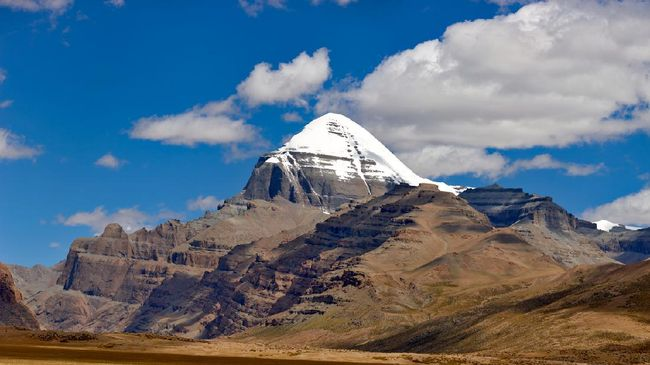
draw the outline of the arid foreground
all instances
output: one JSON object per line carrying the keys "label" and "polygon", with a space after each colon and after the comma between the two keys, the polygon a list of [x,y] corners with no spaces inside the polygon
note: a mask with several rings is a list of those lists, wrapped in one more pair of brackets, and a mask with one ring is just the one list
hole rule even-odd
{"label": "arid foreground", "polygon": [[280,364],[310,365],[345,364],[497,364],[609,364],[650,363],[650,342],[633,346],[610,345],[587,351],[565,351],[561,353],[531,353],[522,355],[478,353],[472,354],[436,354],[386,353],[309,348],[297,348],[238,342],[228,339],[209,341],[201,341],[147,334],[109,334],[67,333],[55,331],[34,331],[5,327],[0,330],[0,364],[91,364],[98,363],[121,364],[255,364],[263,365]]}

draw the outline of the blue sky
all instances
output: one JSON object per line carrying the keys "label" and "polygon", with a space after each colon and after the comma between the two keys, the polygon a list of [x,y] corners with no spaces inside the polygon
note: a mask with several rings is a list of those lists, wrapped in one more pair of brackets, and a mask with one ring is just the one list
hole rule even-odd
{"label": "blue sky", "polygon": [[[0,8],[0,261],[28,265],[39,263],[52,264],[64,258],[74,237],[93,235],[104,222],[114,219],[149,225],[171,217],[190,219],[201,215],[201,210],[240,192],[260,152],[279,146],[285,137],[299,131],[306,122],[325,111],[343,112],[367,127],[419,173],[455,184],[479,186],[498,181],[505,186],[520,186],[531,192],[549,195],[575,214],[639,225],[650,224],[650,194],[645,188],[650,171],[647,104],[650,51],[648,28],[637,26],[627,39],[613,33],[608,51],[622,56],[598,58],[605,50],[574,46],[561,57],[551,20],[532,25],[538,41],[524,40],[520,48],[550,42],[552,51],[531,49],[550,58],[531,65],[515,46],[522,38],[510,24],[534,18],[536,13],[575,12],[630,25],[648,15],[648,2],[625,2],[621,5],[555,1],[538,9],[502,1],[320,1],[259,1],[256,7],[236,1],[58,1],[2,0]],[[587,60],[593,79],[565,83],[569,75],[579,74]],[[191,126],[215,126],[215,136],[188,135]],[[587,20],[571,29],[579,40],[580,32],[615,31],[592,28]],[[633,113],[611,117],[623,105],[632,105]],[[488,101],[476,97],[473,90],[488,90]],[[180,138],[167,129],[180,122]],[[401,98],[389,93],[391,85],[398,85]],[[431,64],[444,69],[431,77]],[[283,121],[288,112],[301,121]],[[265,80],[278,89],[263,90]],[[280,63],[288,65],[287,71],[277,71]],[[602,75],[617,74],[613,81]]]}

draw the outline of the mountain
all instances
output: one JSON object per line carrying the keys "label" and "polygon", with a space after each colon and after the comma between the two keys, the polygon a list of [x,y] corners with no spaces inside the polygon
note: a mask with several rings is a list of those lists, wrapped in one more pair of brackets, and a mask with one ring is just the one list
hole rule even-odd
{"label": "mountain", "polygon": [[22,295],[15,285],[11,272],[7,266],[0,264],[0,326],[14,326],[32,329],[39,329],[39,325],[32,311],[22,303]]}
{"label": "mountain", "polygon": [[263,156],[259,159],[243,192],[243,198],[268,200],[280,196],[292,202],[319,206],[331,211],[343,204],[381,195],[394,186],[401,184],[416,186],[422,183],[434,183],[443,191],[457,193],[463,188],[429,180],[417,176],[367,130],[343,115],[328,113],[312,121],[280,148]]}
{"label": "mountain", "polygon": [[[484,291],[507,292],[524,286],[529,282],[563,274],[562,266],[527,242],[510,228],[493,228],[487,217],[453,194],[439,191],[434,184],[423,184],[418,187],[399,185],[384,195],[335,214],[308,233],[289,241],[265,239],[237,247],[221,258],[218,267],[198,280],[175,276],[153,292],[128,330],[137,332],[149,331],[209,338],[240,333],[262,339],[336,346],[352,346],[398,328],[406,328],[446,310],[458,308],[461,298],[470,306]],[[460,298],[452,302],[446,301],[455,295]]]}
{"label": "mountain", "polygon": [[[144,228],[129,235],[117,224],[109,224],[100,236],[89,238],[81,238],[74,241],[57,276],[56,284],[31,296],[27,301],[48,328],[65,330],[122,331],[130,324],[131,318],[153,291],[167,279],[179,274],[199,278],[207,271],[217,266],[220,257],[229,252],[232,248],[264,237],[292,231],[304,225],[310,227],[327,217],[319,208],[291,203],[280,197],[274,201],[246,200],[236,197],[225,202],[219,210],[206,213],[203,217],[184,223],[173,219],[150,230]],[[41,282],[49,280],[49,274],[42,276]],[[28,275],[29,271],[22,270],[23,274]]]}
{"label": "mountain", "polygon": [[[27,295],[26,301],[45,328],[68,330],[150,332],[197,338],[211,338],[228,335],[244,340],[351,348],[437,350],[473,348],[461,339],[485,333],[484,343],[506,343],[505,334],[474,327],[485,319],[492,323],[521,310],[543,308],[565,289],[576,285],[579,269],[588,265],[591,277],[618,269],[622,255],[635,250],[640,254],[646,249],[647,231],[599,230],[596,224],[576,218],[550,198],[496,185],[471,190],[419,178],[368,132],[345,116],[330,113],[313,121],[279,149],[261,156],[242,192],[227,200],[216,210],[188,222],[173,220],[128,234],[117,224],[109,224],[100,236],[74,240],[64,263],[54,268],[13,268]],[[594,288],[581,287],[597,297],[601,282],[585,282]],[[437,343],[417,344],[420,338]],[[625,289],[635,293],[633,284]]]}
{"label": "mountain", "polygon": [[519,188],[505,188],[495,184],[481,188],[469,189],[461,193],[460,197],[464,199],[474,208],[486,214],[495,227],[509,227],[515,230],[529,242],[559,262],[568,267],[583,264],[593,264],[614,262],[601,248],[599,236],[601,231],[597,230],[596,224],[578,219],[556,203],[549,197],[527,193]]}

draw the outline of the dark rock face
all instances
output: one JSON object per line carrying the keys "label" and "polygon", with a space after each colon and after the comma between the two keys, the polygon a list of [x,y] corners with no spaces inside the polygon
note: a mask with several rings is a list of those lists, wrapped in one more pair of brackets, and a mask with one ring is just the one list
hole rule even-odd
{"label": "dark rock face", "polygon": [[336,173],[330,170],[301,166],[301,163],[316,158],[322,161],[336,162],[336,158],[325,156],[320,156],[294,152],[286,154],[286,160],[290,161],[290,165],[266,162],[275,155],[266,155],[259,159],[243,192],[243,197],[249,199],[258,199],[271,200],[277,197],[281,197],[295,203],[305,204],[324,207],[330,210],[334,210],[343,204],[367,198],[371,196],[379,196],[383,194],[394,185],[395,181],[365,180],[358,176],[345,181],[340,180]]}
{"label": "dark rock face", "polygon": [[597,229],[595,224],[578,219],[563,208],[552,201],[552,198],[528,193],[519,188],[504,188],[496,184],[490,186],[468,190],[460,194],[472,207],[487,215],[494,227],[511,227],[529,242],[561,264],[568,267],[583,264],[594,264],[605,263],[614,261],[602,251],[601,232]]}
{"label": "dark rock face", "polygon": [[467,190],[459,195],[467,201],[471,206],[487,215],[490,220],[495,227],[507,227],[522,221],[527,221],[543,225],[553,230],[574,230],[580,226],[597,228],[592,223],[581,221],[553,202],[551,197],[541,196],[524,192],[521,188],[504,188],[496,184],[486,187]]}
{"label": "dark rock face", "polygon": [[23,298],[21,293],[16,287],[10,269],[4,265],[0,263],[0,325],[7,326],[15,326],[33,329],[39,329],[39,325],[33,312],[22,303]]}
{"label": "dark rock face", "polygon": [[636,263],[650,258],[650,228],[635,230],[631,230],[619,227],[616,227],[609,232],[599,231],[590,231],[584,233],[590,234],[593,239],[599,242],[600,247],[615,259],[626,264]]}

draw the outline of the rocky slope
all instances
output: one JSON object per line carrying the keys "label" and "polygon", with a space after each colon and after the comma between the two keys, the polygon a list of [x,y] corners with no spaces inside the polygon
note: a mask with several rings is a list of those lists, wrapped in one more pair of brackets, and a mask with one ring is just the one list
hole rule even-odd
{"label": "rocky slope", "polygon": [[[255,167],[243,193],[244,198],[269,200],[277,196],[283,197],[289,201],[323,207],[328,210],[334,210],[342,204],[384,194],[387,190],[396,185],[405,184],[416,186],[421,183],[434,183],[416,175],[371,134],[355,122],[342,115],[329,113],[307,124],[303,130],[291,138],[287,143],[277,150],[262,156]],[[443,183],[435,183],[444,191],[456,192],[461,188],[449,186]]]}
{"label": "rocky slope", "polygon": [[[348,345],[372,338],[385,330],[414,325],[441,310],[440,291],[471,293],[467,303],[478,300],[483,290],[513,290],[531,281],[562,273],[563,268],[512,230],[493,228],[486,217],[452,194],[439,191],[434,184],[419,187],[399,186],[382,196],[334,215],[309,233],[288,241],[264,239],[238,247],[220,259],[219,267],[196,282],[179,275],[167,281],[151,295],[130,331],[150,330],[200,337],[212,337],[254,329],[256,338],[272,337],[306,342],[327,340],[331,346]],[[165,305],[162,300],[173,292],[177,295],[172,305]]]}
{"label": "rocky slope", "polygon": [[552,198],[528,193],[519,188],[504,188],[498,185],[492,185],[486,187],[467,190],[461,193],[460,197],[464,199],[474,208],[486,214],[495,227],[509,227],[515,230],[529,242],[565,266],[569,267],[581,264],[593,264],[613,262],[601,249],[599,236],[602,232],[597,229],[596,224],[578,219],[560,206],[553,202]]}
{"label": "rocky slope", "polygon": [[74,241],[64,262],[52,269],[39,266],[31,268],[12,267],[20,286],[27,293],[25,302],[34,312],[44,327],[49,329],[94,331],[98,332],[121,331],[131,323],[132,317],[154,289],[161,285],[164,280],[178,274],[199,278],[206,271],[215,268],[219,258],[235,246],[303,226],[311,227],[328,216],[318,208],[293,204],[281,198],[270,201],[254,201],[235,198],[229,200],[217,211],[207,213],[201,218],[185,223],[173,220],[160,225],[151,230],[142,229],[129,235],[117,224],[109,224],[101,235],[93,238],[81,238]]}
{"label": "rocky slope", "polygon": [[379,351],[451,352],[551,353],[558,361],[574,358],[576,363],[613,364],[645,363],[649,357],[647,347],[650,342],[650,307],[647,302],[650,297],[650,262],[642,262],[631,265],[610,264],[595,266],[581,266],[570,270],[551,281],[531,286],[510,295],[488,298],[479,305],[469,309],[461,309],[447,315],[427,321],[379,340],[368,342],[358,347],[368,350]]}
{"label": "rocky slope", "polygon": [[6,266],[0,263],[0,326],[14,326],[32,329],[38,329],[39,325],[32,311],[22,303],[23,298],[21,293],[16,287],[10,269]]}

